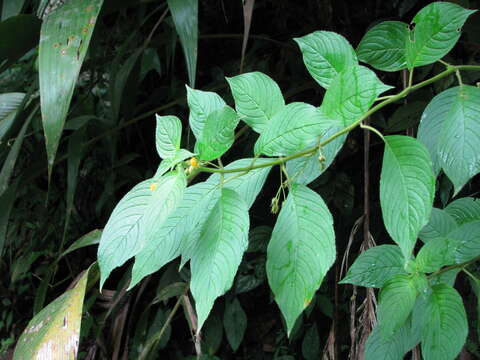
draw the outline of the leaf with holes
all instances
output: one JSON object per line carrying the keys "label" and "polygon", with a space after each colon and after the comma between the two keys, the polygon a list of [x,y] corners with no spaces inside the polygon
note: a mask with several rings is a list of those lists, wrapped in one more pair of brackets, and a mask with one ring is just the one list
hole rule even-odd
{"label": "leaf with holes", "polygon": [[380,94],[392,88],[380,81],[374,72],[363,66],[355,65],[341,72],[332,82],[325,95],[320,109],[330,118],[337,120],[338,126],[346,127],[362,117],[368,110]]}
{"label": "leaf with holes", "polygon": [[380,200],[383,218],[387,231],[395,242],[399,245],[406,260],[410,259],[419,231],[428,223],[432,207],[435,189],[435,178],[432,168],[431,160],[427,150],[418,140],[405,136],[396,135],[385,137],[385,148],[380,183]]}
{"label": "leaf with holes", "polygon": [[333,263],[336,255],[335,244],[335,237],[332,217],[322,198],[316,193],[303,185],[294,184],[279,214],[267,251],[267,272],[268,280],[276,301],[286,321],[287,329],[290,335],[297,318],[309,304],[327,272]]}
{"label": "leaf with holes", "polygon": [[336,33],[327,31],[317,31],[302,37],[294,39],[299,46],[302,52],[304,62],[310,74],[320,85],[326,89],[328,88],[337,74],[347,69],[351,66],[358,64],[357,57],[354,50],[347,40],[342,36]]}
{"label": "leaf with holes", "polygon": [[344,279],[339,282],[341,284],[351,284],[360,286],[380,288],[384,286],[385,282],[394,276],[400,274],[405,274],[404,265],[404,261],[401,250],[397,245],[380,245],[369,249],[361,253],[350,267]]}
{"label": "leaf with holes", "polygon": [[454,185],[456,195],[468,180],[480,172],[480,154],[477,147],[480,142],[480,88],[464,85],[448,89],[434,97],[423,113],[418,132],[418,139],[426,145],[432,157],[435,171],[438,172],[441,167]]}
{"label": "leaf with holes", "polygon": [[236,112],[229,106],[225,106],[222,108],[214,111],[207,116],[204,127],[196,145],[196,149],[198,150],[200,159],[206,161],[211,161],[223,155],[232,145],[234,141],[234,131],[239,122],[239,118]]}
{"label": "leaf with holes", "polygon": [[410,32],[406,41],[406,57],[408,68],[411,68],[430,64],[440,59],[452,49],[460,37],[461,33],[460,30],[468,17],[476,11],[465,9],[456,4],[448,2],[434,2],[421,9],[415,16],[412,21],[414,28]]}
{"label": "leaf with holes", "polygon": [[371,65],[378,70],[389,71],[397,71],[406,68],[406,41],[408,37],[408,24],[397,21],[386,21],[380,23],[369,29],[362,39],[356,50],[358,58],[361,61]]}
{"label": "leaf with holes", "polygon": [[275,114],[284,107],[285,103],[280,89],[276,83],[268,76],[259,72],[252,72],[235,76],[227,79],[231,89],[235,102],[236,110],[242,120],[259,133],[263,132],[268,126],[269,122],[273,116]]}
{"label": "leaf with holes", "polygon": [[187,102],[190,110],[189,121],[190,126],[197,140],[200,139],[207,118],[209,114],[226,106],[225,102],[219,95],[214,92],[203,91],[190,88],[191,87],[186,86],[187,92]]}
{"label": "leaf with holes", "polygon": [[159,155],[162,159],[171,158],[175,156],[180,147],[182,127],[181,121],[175,116],[160,116],[156,115],[157,126],[156,127],[156,145],[157,151]]}
{"label": "leaf with holes", "polygon": [[221,197],[211,212],[201,231],[200,237],[193,252],[191,262],[191,291],[195,300],[198,319],[198,330],[199,332],[212,308],[216,298],[224,294],[232,285],[236,273],[244,252],[248,245],[248,239],[249,219],[247,206],[237,193],[229,189],[224,188],[221,193]]}
{"label": "leaf with holes", "polygon": [[308,146],[313,146],[330,125],[331,121],[316,108],[306,103],[295,102],[287,105],[284,108],[274,115],[268,126],[259,137],[255,145],[255,155],[264,154],[270,156],[282,156],[292,154],[302,150]]}
{"label": "leaf with holes", "polygon": [[39,71],[42,117],[48,160],[49,175],[51,172],[61,135],[79,72],[88,48],[89,44],[103,0],[70,0],[56,10],[50,13],[43,21],[39,46]]}
{"label": "leaf with holes", "polygon": [[122,265],[141,250],[147,237],[166,220],[167,216],[174,210],[182,198],[186,180],[182,171],[169,173],[158,179],[148,179],[138,184],[122,198],[113,211],[103,231],[98,251],[98,260],[101,272],[100,286],[101,288],[113,269]]}

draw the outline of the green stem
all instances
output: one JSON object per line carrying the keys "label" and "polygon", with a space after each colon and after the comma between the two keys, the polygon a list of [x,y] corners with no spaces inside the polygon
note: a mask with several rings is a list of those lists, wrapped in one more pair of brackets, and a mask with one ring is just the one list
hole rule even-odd
{"label": "green stem", "polygon": [[313,147],[289,156],[275,159],[269,162],[240,168],[228,169],[217,169],[205,167],[197,168],[198,172],[217,173],[225,173],[248,172],[255,169],[280,165],[294,159],[313,154],[319,147],[323,147],[337,138],[349,132],[360,125],[367,118],[387,105],[405,97],[410,93],[437,81],[457,71],[463,70],[480,71],[480,65],[460,65],[456,66],[451,66],[444,71],[428,79],[414,85],[409,86],[397,94],[392,96],[377,104],[365,113],[362,117],[343,129],[334,134],[330,137],[319,144]]}

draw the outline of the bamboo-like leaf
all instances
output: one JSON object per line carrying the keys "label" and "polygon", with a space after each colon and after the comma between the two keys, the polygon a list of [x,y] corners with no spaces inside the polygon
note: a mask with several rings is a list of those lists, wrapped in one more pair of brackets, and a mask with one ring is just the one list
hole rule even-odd
{"label": "bamboo-like leaf", "polygon": [[49,176],[50,176],[61,135],[78,75],[89,45],[93,31],[103,0],[70,0],[47,16],[42,25],[39,49],[39,70],[42,116],[48,160]]}

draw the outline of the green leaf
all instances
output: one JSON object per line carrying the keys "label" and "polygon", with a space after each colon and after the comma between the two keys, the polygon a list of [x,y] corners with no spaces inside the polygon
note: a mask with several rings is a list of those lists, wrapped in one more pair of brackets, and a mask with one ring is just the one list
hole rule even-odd
{"label": "green leaf", "polygon": [[418,270],[422,272],[428,273],[433,272],[438,270],[442,267],[448,265],[454,264],[455,262],[453,251],[454,251],[454,242],[447,238],[435,238],[430,241],[422,247],[417,255],[416,262]]}
{"label": "green leaf", "polygon": [[454,249],[452,253],[455,259],[455,262],[459,264],[469,261],[479,256],[480,256],[480,220],[476,220],[462,225],[457,228],[448,234],[448,238],[453,242]]}
{"label": "green leaf", "polygon": [[293,39],[298,43],[303,55],[303,59],[308,71],[311,75],[320,85],[326,89],[331,85],[333,79],[341,72],[347,69],[351,66],[358,64],[357,58],[354,50],[347,40],[342,36],[336,33],[327,31],[317,31],[302,37]]}
{"label": "green leaf", "polygon": [[397,21],[384,21],[369,29],[362,39],[356,50],[358,58],[361,61],[371,65],[378,70],[389,71],[397,71],[406,68],[406,41],[408,38],[408,24]]}
{"label": "green leaf", "polygon": [[414,29],[410,31],[406,44],[406,55],[408,68],[411,68],[430,64],[440,59],[452,49],[458,40],[461,34],[461,28],[469,16],[475,12],[475,10],[467,10],[456,4],[448,2],[435,2],[428,5],[418,12],[413,19]]}
{"label": "green leaf", "polygon": [[316,360],[320,358],[320,340],[316,323],[314,323],[306,332],[302,344],[302,353],[303,357],[307,360]]}
{"label": "green leaf", "polygon": [[266,75],[260,72],[250,72],[226,79],[229,84],[235,101],[236,111],[240,115],[242,120],[255,130],[256,132],[261,133],[267,128],[269,122],[273,116],[284,107],[285,103],[281,91],[276,82]]}
{"label": "green leaf", "polygon": [[66,354],[72,358],[76,358],[78,350],[82,312],[84,297],[89,272],[87,269],[73,289],[67,291],[51,303],[40,312],[31,320],[18,341],[13,358],[15,360],[49,358],[65,358]]}
{"label": "green leaf", "polygon": [[237,113],[230,106],[224,106],[223,108],[213,111],[207,116],[202,133],[196,145],[198,150],[200,159],[206,161],[211,161],[223,155],[232,145],[234,141],[234,131],[239,121]]}
{"label": "green leaf", "polygon": [[[150,232],[145,240],[145,244],[141,251],[135,256],[135,263],[132,270],[131,288],[146,276],[158,270],[170,261],[179,256],[183,250],[187,250],[193,248],[200,235],[200,231],[207,219],[212,209],[215,205],[220,195],[220,191],[215,184],[205,183],[199,183],[189,187],[185,190],[183,198],[174,212],[171,213],[161,226],[156,227],[155,231]],[[185,263],[190,257],[185,254]]]}
{"label": "green leaf", "polygon": [[17,193],[17,183],[14,183],[11,187],[0,196],[0,257],[2,256],[5,245],[7,242],[7,232],[10,218],[10,214],[18,194]]}
{"label": "green leaf", "polygon": [[88,246],[99,244],[102,234],[102,230],[96,229],[95,229],[84,235],[78,239],[65,250],[60,257],[62,257],[78,249]]}
{"label": "green leaf", "polygon": [[39,66],[40,92],[42,116],[48,160],[49,176],[50,176],[61,135],[79,72],[88,48],[93,31],[103,0],[70,0],[47,16],[42,23],[39,51]]}
{"label": "green leaf", "polygon": [[335,237],[332,217],[322,198],[316,193],[303,185],[293,184],[286,201],[283,205],[273,231],[267,251],[267,261],[266,265],[268,280],[277,302],[286,321],[287,329],[290,335],[297,318],[309,304],[327,272],[335,260]]}
{"label": "green leaf", "polygon": [[181,137],[182,127],[181,121],[175,116],[160,116],[156,115],[157,124],[156,129],[156,145],[157,151],[159,155],[162,159],[171,158],[175,156],[180,148]]}
{"label": "green leaf", "polygon": [[410,320],[406,323],[395,332],[393,336],[386,338],[381,334],[380,328],[376,326],[371,333],[366,342],[365,347],[364,360],[403,360],[406,353],[409,351],[419,343],[419,337],[418,330],[414,329]]}
{"label": "green leaf", "polygon": [[465,342],[468,332],[468,325],[464,306],[461,297],[455,289],[445,284],[440,284],[432,287],[432,292],[427,301],[423,309],[422,339],[421,346],[423,358],[426,360],[448,360],[455,359],[461,350]]}
{"label": "green leaf", "polygon": [[431,284],[434,285],[443,283],[453,287],[455,283],[456,277],[460,271],[462,269],[458,268],[454,268],[440,273],[436,275],[431,276],[430,278],[431,280]]}
{"label": "green leaf", "polygon": [[277,113],[273,117],[269,123],[268,127],[262,132],[255,145],[255,155],[264,154],[268,156],[279,156],[288,155],[302,150],[308,146],[314,145],[315,141],[326,131],[329,120],[315,107],[305,103],[295,102],[285,106]]}
{"label": "green leaf", "polygon": [[450,232],[455,229],[457,225],[453,217],[445,210],[433,208],[431,214],[430,220],[422,229],[419,234],[419,238],[426,243],[432,240],[443,238]]}
{"label": "green leaf", "polygon": [[480,172],[480,154],[477,149],[480,141],[480,88],[464,85],[451,88],[434,97],[423,113],[418,132],[418,139],[426,145],[432,157],[435,171],[438,172],[441,167],[454,185],[456,195],[469,179]]}
{"label": "green leaf", "polygon": [[395,242],[399,245],[406,260],[410,259],[419,231],[428,223],[433,203],[435,188],[435,177],[433,173],[430,157],[427,150],[420,142],[413,138],[405,136],[385,136],[385,148],[380,183],[380,199],[383,218],[387,231]]}
{"label": "green leaf", "polygon": [[198,0],[168,0],[168,4],[178,36],[179,36],[185,57],[187,68],[190,86],[195,87],[197,57],[198,35]]}
{"label": "green leaf", "polygon": [[410,314],[414,306],[417,295],[417,291],[413,280],[410,275],[398,274],[386,282],[380,293],[377,314],[378,325],[380,333],[386,338],[393,336],[394,332],[404,325]]}
{"label": "green leaf", "polygon": [[226,304],[223,321],[227,339],[229,343],[232,348],[233,352],[237,351],[243,339],[245,331],[247,327],[247,316],[242,308],[240,303],[236,297],[231,302],[227,302]]}
{"label": "green leaf", "polygon": [[244,252],[248,245],[248,239],[249,219],[247,206],[237,193],[229,189],[223,188],[220,198],[208,217],[202,229],[201,234],[191,258],[191,291],[195,300],[198,319],[198,332],[209,314],[216,298],[224,294],[232,285],[236,273]]}
{"label": "green leaf", "polygon": [[330,118],[337,120],[338,126],[346,127],[351,124],[365,114],[380,94],[393,87],[386,85],[380,81],[374,72],[363,66],[356,65],[348,68],[340,73],[332,82],[325,95],[320,109]]}
{"label": "green leaf", "polygon": [[[4,70],[19,59],[38,44],[41,22],[35,15],[29,15],[23,14],[21,15],[13,16],[0,23],[0,37],[2,40],[0,43],[0,71]],[[11,35],[15,33],[15,37]]]}
{"label": "green leaf", "polygon": [[445,207],[445,212],[452,216],[458,225],[461,225],[476,220],[480,220],[480,200],[475,198],[469,197],[456,199]]}
{"label": "green leaf", "polygon": [[[271,165],[266,167],[245,171],[246,172],[228,173],[224,173],[224,187],[236,191],[239,196],[243,199],[249,208],[252,206],[259,193],[262,189],[268,175],[271,169]],[[255,166],[265,164],[271,162],[271,159],[261,158],[247,158],[243,159],[237,160],[225,166],[225,170],[243,168],[247,169],[251,166]],[[221,175],[217,173],[218,174],[212,174],[207,180],[208,183],[220,185],[221,181]]]}
{"label": "green leaf", "polygon": [[393,277],[393,276],[406,273],[404,269],[404,261],[401,250],[397,245],[380,245],[369,249],[361,253],[350,267],[344,279],[339,282],[341,284],[351,284],[360,286],[380,288],[384,286],[385,282]]}
{"label": "green leaf", "polygon": [[21,12],[25,2],[25,0],[4,0],[3,3],[2,12],[2,16],[1,20],[3,21],[10,17],[17,15]]}
{"label": "green leaf", "polygon": [[[307,185],[320,176],[333,162],[336,156],[343,146],[347,136],[346,134],[336,138],[323,147],[322,147],[320,151],[309,156],[303,156],[286,162],[287,171],[295,182],[300,184]],[[320,140],[320,142],[325,140],[342,129],[337,126],[332,126],[330,129],[326,130]],[[326,159],[320,162],[320,158],[322,155]]]}
{"label": "green leaf", "polygon": [[101,272],[100,287],[101,288],[113,269],[122,265],[129,259],[137,254],[143,247],[148,236],[165,221],[168,215],[176,208],[182,197],[186,182],[183,172],[171,172],[158,179],[148,179],[138,184],[122,198],[113,211],[103,231],[98,251],[98,260]]}
{"label": "green leaf", "polygon": [[406,104],[401,104],[395,111],[388,119],[387,124],[385,131],[389,133],[394,133],[402,131],[415,126],[420,122],[421,116],[427,104],[423,101],[413,101]]}
{"label": "green leaf", "polygon": [[225,101],[215,92],[196,90],[186,86],[187,92],[187,102],[190,110],[189,121],[190,126],[197,140],[201,138],[207,117],[216,110],[223,109],[226,105]]}
{"label": "green leaf", "polygon": [[22,103],[25,97],[25,93],[14,92],[10,93],[6,93],[0,94],[0,122],[4,120],[7,116],[13,113],[16,113],[19,107]]}
{"label": "green leaf", "polygon": [[175,151],[175,153],[171,156],[173,157],[166,158],[162,160],[154,176],[156,178],[161,176],[167,172],[171,170],[177,165],[183,161],[196,155],[192,153],[187,150],[183,149],[179,149]]}

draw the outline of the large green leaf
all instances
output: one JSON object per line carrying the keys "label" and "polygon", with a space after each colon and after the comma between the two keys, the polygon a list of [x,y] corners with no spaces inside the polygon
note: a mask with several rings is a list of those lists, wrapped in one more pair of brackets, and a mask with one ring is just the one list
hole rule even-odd
{"label": "large green leaf", "polygon": [[344,279],[339,282],[341,284],[351,284],[360,286],[380,288],[384,286],[385,282],[394,276],[400,274],[406,274],[404,267],[404,261],[401,250],[397,245],[380,245],[369,249],[361,253],[350,267]]}
{"label": "large green leaf", "polygon": [[441,167],[453,183],[457,194],[469,179],[480,172],[480,154],[477,147],[480,142],[480,89],[473,86],[464,85],[448,89],[434,97],[423,113],[418,132],[418,137],[427,147],[432,157],[434,168],[437,173]]}
{"label": "large green leaf", "polygon": [[430,157],[427,150],[420,142],[413,138],[397,135],[385,137],[385,148],[380,183],[380,199],[384,223],[388,232],[394,241],[399,245],[406,260],[410,259],[419,231],[428,223],[433,203],[435,188],[435,177],[433,173]]}
{"label": "large green leaf", "polygon": [[[193,248],[200,235],[200,231],[207,219],[212,209],[215,205],[220,195],[218,185],[204,182],[193,185],[187,188],[184,193],[183,198],[174,212],[171,213],[161,226],[156,227],[155,230],[149,233],[145,240],[145,244],[141,251],[136,255],[132,273],[132,277],[130,288],[139,282],[144,277],[158,270],[170,261],[179,256],[183,250]],[[185,262],[189,260],[190,256],[185,255]]]}
{"label": "large green leaf", "polygon": [[158,179],[148,179],[138,184],[122,198],[113,211],[103,231],[98,251],[98,260],[101,272],[100,288],[102,287],[112,270],[121,265],[134,256],[142,249],[147,238],[159,227],[164,223],[170,213],[175,209],[182,198],[186,182],[183,172],[179,171],[169,173]]}
{"label": "large green leaf", "polygon": [[268,123],[274,114],[284,107],[285,103],[280,89],[276,83],[268,76],[259,72],[251,72],[232,77],[227,79],[231,89],[235,102],[236,110],[242,120],[259,133],[263,132],[268,127]]}
{"label": "large green leaf", "polygon": [[397,71],[406,68],[406,41],[408,37],[408,24],[397,21],[386,21],[380,23],[369,29],[360,42],[356,50],[359,60],[371,65],[378,70],[389,71]]}
{"label": "large green leaf", "polygon": [[417,291],[413,280],[410,275],[398,274],[384,284],[380,293],[377,314],[378,326],[381,334],[387,338],[391,337],[400,327],[404,325],[410,314],[414,306],[417,295]]}
{"label": "large green leaf", "polygon": [[70,0],[47,16],[42,24],[39,51],[39,70],[42,119],[44,129],[48,160],[49,175],[51,173],[59,142],[79,72],[88,48],[93,31],[103,0]]}
{"label": "large green leaf", "polygon": [[209,114],[226,106],[225,102],[219,95],[214,92],[196,90],[186,86],[187,92],[187,100],[190,111],[189,118],[189,124],[197,140],[200,139],[207,118]]}
{"label": "large green leaf", "polygon": [[286,201],[283,205],[273,231],[267,251],[267,274],[269,283],[286,322],[288,333],[290,334],[297,318],[309,304],[328,270],[334,262],[336,254],[335,247],[335,237],[332,217],[322,198],[316,193],[303,185],[293,184]]}
{"label": "large green leaf", "polygon": [[426,6],[416,14],[412,21],[413,27],[406,42],[406,59],[409,68],[430,64],[440,59],[452,49],[460,37],[461,33],[460,30],[468,17],[476,11],[474,10],[467,10],[456,4],[448,2],[435,2]]}
{"label": "large green leaf", "polygon": [[327,31],[317,31],[302,37],[293,39],[297,42],[302,52],[304,62],[306,65],[307,69],[313,78],[324,88],[328,88],[337,74],[345,70],[351,66],[358,64],[357,58],[354,50],[347,40],[342,36],[336,33]]}
{"label": "large green leaf", "polygon": [[14,360],[37,359],[76,359],[78,351],[84,296],[89,272],[87,269],[81,277],[77,284],[71,289],[67,291],[51,303],[40,312],[31,320],[18,341],[13,358]]}
{"label": "large green leaf", "polygon": [[419,238],[425,243],[438,238],[443,238],[450,232],[457,227],[457,225],[453,217],[445,210],[433,208],[431,214],[429,222],[422,228],[419,234]]}
{"label": "large green leaf", "polygon": [[463,263],[471,260],[479,256],[480,256],[480,219],[475,221],[469,222],[462,225],[455,229],[447,235],[448,239],[453,242],[454,249],[452,252],[456,263]]}
{"label": "large green leaf", "polygon": [[444,237],[439,238],[434,238],[422,247],[418,253],[416,259],[416,264],[419,271],[427,273],[436,271],[444,266],[454,264],[455,262],[453,251],[454,251],[454,242],[448,238]]}
{"label": "large green leaf", "polygon": [[34,15],[28,15],[23,14],[11,17],[0,23],[0,37],[3,41],[0,41],[0,71],[3,71],[7,67],[19,59],[38,44],[41,24],[41,21]]}
{"label": "large green leaf", "polygon": [[212,308],[216,298],[224,294],[231,286],[244,252],[248,245],[248,239],[249,219],[247,206],[237,193],[229,189],[223,188],[220,198],[210,214],[202,229],[201,233],[192,255],[191,264],[191,291],[195,300],[198,319],[198,331],[200,330]]}
{"label": "large green leaf", "polygon": [[234,131],[239,122],[239,118],[236,112],[229,106],[225,106],[222,108],[214,111],[207,116],[203,130],[200,137],[197,142],[196,147],[199,153],[199,157],[201,160],[210,161],[222,156],[233,144],[235,135]]}
{"label": "large green leaf", "polygon": [[373,71],[363,66],[352,66],[338,74],[332,82],[326,93],[322,103],[321,108],[327,116],[338,121],[338,126],[348,126],[365,114],[379,95],[392,87],[381,82]]}
{"label": "large green leaf", "polygon": [[308,146],[313,145],[318,138],[325,132],[328,126],[326,124],[331,122],[322,112],[313,106],[305,103],[295,102],[287,105],[274,115],[266,129],[262,132],[255,145],[255,154],[264,154],[270,156],[279,156],[288,155],[302,150]]}
{"label": "large green leaf", "polygon": [[[223,176],[224,187],[234,190],[245,202],[250,209],[262,188],[271,169],[271,165],[266,167],[250,170],[244,172],[226,173]],[[225,170],[243,168],[247,169],[251,166],[255,166],[265,164],[271,161],[270,159],[262,158],[247,158],[243,159],[237,160],[225,166]],[[208,178],[207,182],[219,185],[221,182],[221,174],[215,173]]]}
{"label": "large green leaf", "polygon": [[175,156],[180,147],[182,127],[181,121],[175,116],[160,116],[156,115],[157,124],[156,129],[156,145],[157,151],[159,155],[162,159],[171,158]]}
{"label": "large green leaf", "polygon": [[196,69],[197,59],[198,35],[198,0],[168,0],[168,4],[175,26],[178,35],[182,46],[186,61],[189,81],[191,87],[195,86]]}
{"label": "large green leaf", "polygon": [[475,198],[469,197],[464,198],[460,198],[455,200],[446,206],[445,211],[446,212],[453,217],[457,224],[462,225],[462,224],[477,220],[480,220],[480,200]]}
{"label": "large green leaf", "polygon": [[[291,160],[286,163],[287,171],[294,182],[301,184],[307,185],[313,181],[323,173],[333,162],[336,156],[341,149],[346,139],[347,135],[343,135],[336,138],[323,147],[322,147],[320,151],[308,156],[304,156]],[[325,140],[340,130],[342,129],[337,126],[333,126],[324,132],[320,139],[320,142]],[[322,162],[321,157],[325,158]]]}
{"label": "large green leaf", "polygon": [[445,284],[440,284],[432,287],[432,291],[425,304],[418,312],[418,319],[415,319],[416,311],[413,319],[418,321],[417,326],[421,328],[422,338],[421,347],[424,360],[454,360],[461,350],[465,342],[468,332],[468,324],[464,306],[461,297],[456,290]]}

